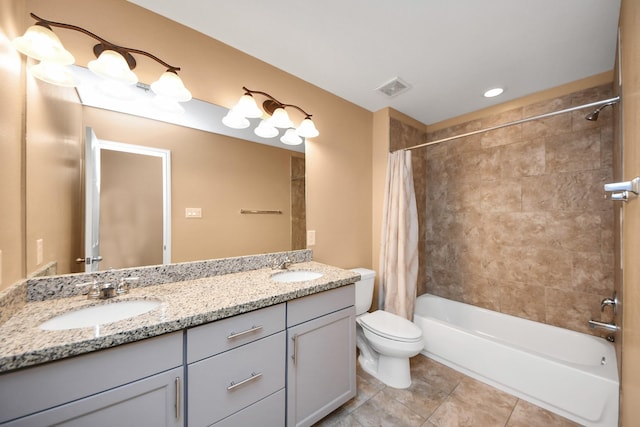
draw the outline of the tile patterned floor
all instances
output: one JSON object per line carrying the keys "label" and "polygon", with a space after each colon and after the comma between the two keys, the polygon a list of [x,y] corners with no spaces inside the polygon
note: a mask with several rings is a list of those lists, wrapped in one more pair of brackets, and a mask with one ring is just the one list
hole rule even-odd
{"label": "tile patterned floor", "polygon": [[388,387],[359,368],[357,372],[357,396],[314,426],[317,427],[474,427],[572,427],[578,424],[517,398],[455,371],[422,355],[411,358],[412,384],[409,389],[401,390]]}

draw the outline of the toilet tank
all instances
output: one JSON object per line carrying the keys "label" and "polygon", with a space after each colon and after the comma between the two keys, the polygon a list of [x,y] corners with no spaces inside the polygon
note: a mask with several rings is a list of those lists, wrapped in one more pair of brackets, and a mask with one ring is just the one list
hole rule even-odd
{"label": "toilet tank", "polygon": [[362,314],[368,311],[371,306],[373,295],[374,281],[376,272],[372,270],[363,268],[355,268],[350,270],[361,275],[361,279],[355,283],[355,303],[356,315]]}

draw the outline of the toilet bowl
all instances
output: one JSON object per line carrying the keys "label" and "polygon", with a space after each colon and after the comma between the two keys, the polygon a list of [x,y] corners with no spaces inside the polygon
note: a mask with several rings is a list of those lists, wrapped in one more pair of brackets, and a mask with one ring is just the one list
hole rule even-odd
{"label": "toilet bowl", "polygon": [[361,280],[356,283],[356,342],[359,353],[358,361],[363,370],[393,388],[406,388],[410,386],[411,382],[409,358],[415,356],[423,349],[422,330],[409,320],[389,312],[378,310],[371,313],[367,312],[371,305],[375,272],[367,269],[358,268],[351,270],[361,275]]}

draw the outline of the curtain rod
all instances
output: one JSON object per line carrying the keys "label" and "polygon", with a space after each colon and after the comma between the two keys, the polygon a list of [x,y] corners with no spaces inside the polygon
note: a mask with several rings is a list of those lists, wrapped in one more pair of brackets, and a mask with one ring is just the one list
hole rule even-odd
{"label": "curtain rod", "polygon": [[393,151],[408,151],[457,139],[506,127],[531,121],[545,118],[557,115],[582,109],[590,107],[595,107],[607,104],[614,104],[620,102],[620,97],[616,95],[616,97],[577,106],[553,112],[543,114],[498,125],[487,128],[474,131],[433,141]]}

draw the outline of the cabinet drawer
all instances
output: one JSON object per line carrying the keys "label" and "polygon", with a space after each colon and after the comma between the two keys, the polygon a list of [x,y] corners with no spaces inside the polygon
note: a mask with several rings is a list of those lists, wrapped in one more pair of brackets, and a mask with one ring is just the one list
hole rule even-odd
{"label": "cabinet drawer", "polygon": [[285,398],[286,394],[284,388],[260,401],[212,425],[211,427],[226,427],[249,426],[277,427],[281,427],[285,425]]}
{"label": "cabinet drawer", "polygon": [[281,332],[240,347],[189,365],[187,369],[188,380],[188,417],[190,426],[198,426],[209,425],[240,410],[269,395],[283,388],[285,384],[285,331]]}
{"label": "cabinet drawer", "polygon": [[322,292],[287,302],[287,327],[293,326],[312,319],[337,311],[355,304],[355,284],[342,287]]}
{"label": "cabinet drawer", "polygon": [[286,312],[284,303],[246,313],[214,322],[187,330],[187,363],[192,363],[248,343],[275,333],[284,330]]}

